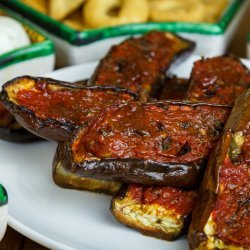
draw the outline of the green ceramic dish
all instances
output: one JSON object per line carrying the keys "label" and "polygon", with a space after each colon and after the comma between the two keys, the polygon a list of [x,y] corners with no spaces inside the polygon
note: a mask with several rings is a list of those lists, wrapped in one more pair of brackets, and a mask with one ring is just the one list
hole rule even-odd
{"label": "green ceramic dish", "polygon": [[8,202],[8,198],[7,193],[4,187],[0,184],[0,207],[1,207],[7,204]]}
{"label": "green ceramic dish", "polygon": [[56,62],[59,67],[99,60],[105,55],[112,45],[118,44],[129,36],[146,33],[152,30],[157,30],[175,32],[186,38],[196,42],[196,49],[194,53],[207,56],[212,56],[225,53],[228,45],[247,6],[250,2],[249,0],[230,0],[230,3],[222,15],[219,21],[213,24],[209,23],[159,22],[151,22],[135,24],[130,24],[112,27],[79,31],[53,19],[46,15],[33,9],[19,0],[2,0],[2,3],[25,16],[45,30],[56,45]]}
{"label": "green ceramic dish", "polygon": [[214,24],[204,23],[195,23],[165,22],[155,22],[135,24],[130,24],[112,27],[96,29],[81,31],[77,31],[55,20],[44,14],[39,12],[24,4],[18,0],[1,0],[4,4],[26,15],[39,25],[50,32],[59,37],[67,41],[71,44],[79,46],[88,44],[98,40],[131,34],[139,34],[147,32],[150,30],[159,30],[177,32],[200,33],[198,34],[216,35],[223,34],[227,28],[230,22],[233,18],[235,14],[243,3],[245,0],[233,0],[218,22]]}
{"label": "green ceramic dish", "polygon": [[15,13],[14,13],[1,5],[0,6],[0,15],[8,16],[13,18],[20,22],[23,26],[30,37],[31,43],[29,46],[23,47],[4,54],[0,55],[0,70],[14,64],[32,59],[43,56],[47,56],[53,54],[54,52],[54,47],[52,41],[47,38],[49,37],[47,37],[35,28],[33,24],[23,18],[19,15]]}
{"label": "green ceramic dish", "polygon": [[0,184],[0,242],[4,234],[6,229],[7,223],[7,219],[8,213],[7,214],[8,207],[7,209],[8,202],[8,198],[7,193],[4,187]]}

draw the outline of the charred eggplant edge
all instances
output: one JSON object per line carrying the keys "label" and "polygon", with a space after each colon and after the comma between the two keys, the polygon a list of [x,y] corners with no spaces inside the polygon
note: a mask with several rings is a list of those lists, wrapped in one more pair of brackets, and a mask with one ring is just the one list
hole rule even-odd
{"label": "charred eggplant edge", "polygon": [[208,220],[212,211],[213,211],[219,188],[219,175],[221,166],[226,156],[231,142],[232,134],[235,132],[244,130],[245,122],[250,120],[250,113],[248,109],[246,109],[250,107],[250,90],[239,96],[236,100],[234,106],[226,124],[224,128],[223,133],[221,138],[217,144],[209,158],[208,165],[206,169],[205,174],[200,187],[199,194],[195,208],[193,212],[191,224],[189,228],[188,237],[189,244],[191,249],[195,249],[200,246],[203,242],[207,241],[207,237],[204,231],[204,227]]}
{"label": "charred eggplant edge", "polygon": [[110,90],[115,92],[128,94],[136,100],[138,99],[138,96],[134,93],[122,88],[111,87],[107,86],[83,86],[78,84],[60,81],[49,78],[37,77],[25,76],[21,76],[23,77],[18,77],[4,84],[1,94],[1,100],[4,105],[15,117],[18,122],[25,128],[32,133],[38,136],[48,140],[63,141],[68,140],[71,136],[73,131],[77,129],[79,126],[67,121],[62,122],[51,118],[45,119],[37,118],[34,112],[25,107],[19,105],[14,102],[10,101],[6,88],[11,85],[16,83],[17,81],[28,80],[36,82],[41,81],[45,81],[49,85],[54,85],[64,87],[71,89]]}
{"label": "charred eggplant edge", "polygon": [[141,227],[136,226],[132,221],[132,223],[128,220],[126,219],[127,215],[123,216],[119,215],[119,211],[116,211],[116,202],[118,201],[122,201],[126,196],[129,184],[123,184],[123,185],[119,191],[114,195],[111,201],[110,210],[111,212],[118,222],[122,224],[130,227],[134,229],[147,236],[155,237],[161,239],[169,241],[172,241],[180,237],[187,231],[188,227],[191,217],[191,215],[185,216],[181,216],[178,220],[180,223],[180,230],[177,229],[177,231],[173,233],[174,232],[169,232],[167,233],[160,229],[156,229],[155,227],[144,229]]}
{"label": "charred eggplant edge", "polygon": [[[57,165],[62,166],[66,172],[70,171],[76,175],[87,178],[91,178],[105,180],[136,183],[150,185],[167,185],[179,188],[197,188],[203,176],[203,172],[208,160],[204,159],[189,163],[162,163],[148,160],[136,159],[101,159],[97,158],[93,160],[86,160],[82,162],[75,162],[71,150],[71,146],[78,134],[78,130],[76,130],[70,140],[63,143],[59,144],[53,162],[53,167],[55,170]],[[163,106],[168,104],[183,105],[187,105],[192,107],[203,106],[221,107],[230,110],[230,107],[225,105],[218,105],[203,103],[193,103],[177,101],[164,101],[160,102],[146,103],[142,105],[149,105],[151,104]]]}

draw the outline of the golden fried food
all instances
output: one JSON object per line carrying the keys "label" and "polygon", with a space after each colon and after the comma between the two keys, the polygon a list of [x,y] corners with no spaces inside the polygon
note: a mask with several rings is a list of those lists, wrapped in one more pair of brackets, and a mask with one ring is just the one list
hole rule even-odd
{"label": "golden fried food", "polygon": [[140,23],[149,21],[158,22],[191,22],[196,23],[198,22],[213,23],[217,22],[220,18],[228,5],[230,1],[228,0],[72,0],[20,0],[25,4],[36,10],[53,18],[78,31],[90,29],[133,23]]}
{"label": "golden fried food", "polygon": [[28,5],[32,8],[42,13],[47,14],[48,14],[48,0],[22,0],[20,1],[27,5]]}
{"label": "golden fried food", "polygon": [[205,12],[206,10],[204,5],[201,1],[197,0],[151,0],[149,1],[150,5],[150,19],[157,22],[170,21],[193,22],[201,22],[206,14]]}
{"label": "golden fried food", "polygon": [[63,23],[68,26],[74,29],[79,31],[88,29],[88,28],[82,21],[82,10],[80,9],[78,9],[72,13],[64,19],[62,20],[62,24]]}
{"label": "golden fried food", "polygon": [[206,14],[204,17],[204,22],[208,22],[212,23],[218,21],[218,20],[225,9],[229,2],[229,0],[202,0],[202,1],[205,6],[206,10]]}
{"label": "golden fried food", "polygon": [[76,0],[72,1],[66,0],[50,0],[49,3],[49,15],[53,18],[57,20],[61,20],[67,16],[78,8],[83,4],[84,0]]}
{"label": "golden fried food", "polygon": [[88,0],[85,5],[83,11],[83,17],[84,21],[89,27],[94,28],[98,28],[108,26],[112,26],[125,24],[130,23],[139,23],[148,21],[149,9],[148,0],[104,0],[106,1],[100,0]]}

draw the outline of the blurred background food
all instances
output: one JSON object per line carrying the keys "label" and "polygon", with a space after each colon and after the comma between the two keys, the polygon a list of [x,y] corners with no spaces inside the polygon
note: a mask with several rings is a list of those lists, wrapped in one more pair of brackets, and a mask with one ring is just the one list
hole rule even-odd
{"label": "blurred background food", "polygon": [[0,16],[0,55],[11,51],[21,47],[26,46],[30,44],[30,40],[28,35],[22,25],[17,21],[12,18],[5,16]]}
{"label": "blurred background food", "polygon": [[135,0],[70,0],[19,0],[42,13],[47,15],[58,21],[60,21],[74,29],[79,30],[84,30],[92,28],[99,28],[109,26],[114,26],[122,24],[146,22],[198,22],[213,23],[217,22],[230,1],[228,0]]}

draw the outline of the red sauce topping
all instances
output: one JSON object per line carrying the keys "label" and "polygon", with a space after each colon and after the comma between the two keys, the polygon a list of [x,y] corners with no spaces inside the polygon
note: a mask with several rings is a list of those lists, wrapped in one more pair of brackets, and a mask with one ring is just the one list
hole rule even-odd
{"label": "red sauce topping", "polygon": [[140,185],[136,184],[130,184],[128,188],[127,195],[132,199],[141,204],[149,205],[154,204],[160,205],[164,207],[168,210],[172,210],[179,214],[179,215],[183,216],[187,215],[191,213],[194,207],[196,201],[197,195],[197,191],[185,191],[180,189],[169,187],[150,186],[150,187]]}
{"label": "red sauce topping", "polygon": [[73,146],[73,151],[77,159],[82,159],[90,157],[107,158],[123,158],[146,159],[159,162],[192,162],[199,159],[202,159],[207,156],[217,140],[223,124],[228,115],[228,109],[220,107],[205,106],[205,105],[194,107],[186,105],[176,105],[164,103],[158,104],[144,104],[132,102],[126,105],[113,106],[109,108],[90,123],[88,128],[82,130],[79,135]]}
{"label": "red sauce topping", "polygon": [[189,90],[187,94],[186,99],[190,100],[203,101],[213,103],[217,103],[224,104],[233,105],[235,98],[244,92],[248,88],[250,87],[250,74],[249,70],[245,67],[237,60],[231,57],[215,57],[213,58],[205,59],[195,62],[191,75],[191,81]]}
{"label": "red sauce topping", "polygon": [[123,87],[137,93],[146,94],[146,96],[151,89],[151,85],[155,84],[164,77],[165,71],[172,61],[176,53],[186,49],[189,45],[178,37],[168,36],[163,32],[151,32],[139,38],[131,38],[116,46],[113,46],[109,53],[102,61],[100,65],[97,69],[92,80],[94,85],[114,85]]}
{"label": "red sauce topping", "polygon": [[[133,100],[132,96],[128,94],[110,90],[96,89],[81,89],[65,87],[59,87],[59,85],[51,85],[44,82],[39,82],[34,85],[32,89],[23,89],[18,92],[16,96],[17,104],[25,107],[33,111],[38,118],[44,119],[48,119],[48,118],[66,122],[70,122],[77,125],[83,124],[83,123],[97,114],[104,108],[117,102]],[[58,88],[51,88],[56,86]]]}
{"label": "red sauce topping", "polygon": [[249,130],[241,151],[242,153],[239,157],[239,162],[236,163],[232,162],[228,155],[221,167],[219,180],[220,188],[213,215],[213,219],[216,223],[218,237],[223,240],[227,244],[234,244],[238,246],[250,246],[250,162],[249,153],[245,153],[250,151],[250,130]]}

